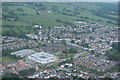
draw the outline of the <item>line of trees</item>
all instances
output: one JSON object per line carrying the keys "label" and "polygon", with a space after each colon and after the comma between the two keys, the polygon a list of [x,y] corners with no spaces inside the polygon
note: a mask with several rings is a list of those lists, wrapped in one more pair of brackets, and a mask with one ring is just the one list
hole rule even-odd
{"label": "line of trees", "polygon": [[114,17],[103,14],[102,14],[98,12],[96,12],[95,15],[101,17],[106,18],[112,20],[117,21],[118,19]]}
{"label": "line of trees", "polygon": [[63,50],[64,55],[65,54],[72,53],[77,53],[77,50],[74,48],[69,48],[71,49],[67,49]]}
{"label": "line of trees", "polygon": [[[20,77],[16,74],[11,73],[7,73],[2,76],[2,80],[8,80],[12,80],[16,78],[18,78]],[[8,78],[9,79],[7,79],[7,78]]]}
{"label": "line of trees", "polygon": [[30,69],[21,70],[19,73],[20,75],[24,77],[32,75],[35,73],[35,68],[28,68]]}
{"label": "line of trees", "polygon": [[4,36],[9,36],[14,37],[25,38],[29,38],[22,32],[20,32],[18,33],[13,30],[9,31],[5,31],[4,33],[1,34]]}

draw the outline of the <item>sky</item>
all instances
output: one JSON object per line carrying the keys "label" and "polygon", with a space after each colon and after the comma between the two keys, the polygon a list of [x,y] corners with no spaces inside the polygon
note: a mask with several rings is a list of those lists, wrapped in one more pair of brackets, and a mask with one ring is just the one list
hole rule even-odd
{"label": "sky", "polygon": [[0,1],[7,2],[119,2],[120,0],[0,0]]}

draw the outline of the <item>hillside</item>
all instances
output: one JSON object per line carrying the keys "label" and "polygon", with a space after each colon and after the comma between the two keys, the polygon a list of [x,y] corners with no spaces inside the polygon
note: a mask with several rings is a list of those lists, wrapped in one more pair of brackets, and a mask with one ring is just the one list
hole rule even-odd
{"label": "hillside", "polygon": [[[35,33],[34,29],[29,27],[22,28],[21,26],[32,26],[36,24],[41,25],[45,27],[52,27],[67,24],[76,24],[75,21],[84,21],[90,23],[98,23],[107,25],[112,26],[117,26],[117,11],[118,11],[117,7],[117,3],[51,3],[53,2],[46,3],[48,2],[40,3],[31,2],[25,3],[26,2],[17,3],[11,2],[13,3],[4,2],[2,7],[3,23],[2,22],[3,28],[3,34],[7,31],[15,31],[18,33],[20,29],[21,31],[25,33],[29,32],[31,33]],[[19,25],[19,29],[17,32],[16,30],[16,28],[17,30]]]}

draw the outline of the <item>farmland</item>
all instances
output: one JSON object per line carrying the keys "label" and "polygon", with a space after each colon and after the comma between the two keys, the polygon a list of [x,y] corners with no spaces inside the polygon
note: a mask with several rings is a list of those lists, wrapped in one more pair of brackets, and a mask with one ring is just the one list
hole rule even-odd
{"label": "farmland", "polygon": [[[108,14],[107,12],[100,10],[104,7],[101,6],[101,4],[95,3],[88,3],[90,4],[84,3],[3,3],[3,13],[2,11],[3,17],[7,17],[5,16],[16,18],[16,20],[15,22],[3,20],[3,25],[8,25],[23,26],[31,25],[36,24],[47,26],[47,27],[50,26],[55,27],[53,26],[63,25],[63,23],[55,21],[57,20],[55,19],[59,19],[63,21],[69,21],[67,22],[78,20],[78,19],[87,21],[88,22],[96,22],[106,24],[107,21],[112,21],[115,25],[116,21],[112,19],[111,20],[106,17],[102,17],[104,16],[95,13],[100,11],[101,14],[108,16],[112,18],[116,18],[117,17],[116,13],[112,14],[110,13]],[[110,8],[112,9],[116,7],[118,5],[114,4],[109,4]],[[108,22],[108,26],[109,25],[113,26],[113,24],[109,24]],[[108,7],[107,6],[105,10],[107,10]],[[108,3],[104,3],[104,5],[106,4]],[[115,10],[116,11],[117,7]]]}
{"label": "farmland", "polygon": [[[40,25],[46,27],[52,27],[59,26],[67,24],[68,26],[69,24],[82,25],[79,23],[75,23],[75,21],[84,21],[88,23],[96,23],[108,25],[113,27],[116,26],[117,26],[117,7],[116,9],[117,4],[115,3],[112,4],[105,3],[101,4],[103,3],[51,3],[53,2],[47,3],[13,3],[15,2],[10,3],[4,2],[2,8],[2,13],[3,17],[2,22],[2,34],[5,35],[9,35],[6,33],[11,33],[10,36],[15,36],[21,37],[21,36],[17,34],[21,34],[25,36],[24,34],[29,33],[35,33],[38,31],[33,28],[35,24],[36,25]],[[106,4],[110,7],[102,8],[105,7]],[[23,25],[24,27],[24,28],[22,27]],[[115,13],[110,13],[113,12]],[[13,35],[14,34],[16,35]]]}

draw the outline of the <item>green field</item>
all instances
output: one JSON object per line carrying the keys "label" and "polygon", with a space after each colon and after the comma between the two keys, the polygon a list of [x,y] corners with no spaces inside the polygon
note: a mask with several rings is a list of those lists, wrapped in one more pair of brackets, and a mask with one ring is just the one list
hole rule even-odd
{"label": "green field", "polygon": [[33,23],[31,24],[37,24],[47,26],[47,27],[52,26],[53,27],[59,25],[64,25],[61,23],[56,21],[56,19],[59,19],[65,21],[72,21],[76,19],[76,18],[71,17],[58,14],[52,13],[48,13],[46,12],[42,13],[44,12],[40,13],[40,15],[28,16],[24,16],[20,17],[21,22],[23,19],[24,22],[28,22],[29,24]]}
{"label": "green field", "polygon": [[92,54],[90,53],[85,53],[83,54],[79,55],[82,57]]}
{"label": "green field", "polygon": [[15,26],[30,26],[32,25],[24,22],[16,21],[11,21],[3,20],[2,23],[3,27],[4,25]]}
{"label": "green field", "polygon": [[[46,3],[15,3],[13,2],[9,3],[4,2],[2,7],[2,11],[3,21],[2,20],[3,32],[2,31],[3,35],[6,31],[10,31],[12,33],[13,31],[19,34],[21,34],[18,32],[27,33],[36,33],[36,30],[32,29],[34,28],[29,28],[37,24],[46,27],[53,27],[66,24],[65,22],[68,22],[79,25],[79,23],[74,23],[74,21],[79,20],[83,20],[89,23],[96,23],[108,25],[113,27],[117,26],[117,9],[116,7],[117,5],[113,3],[109,4],[111,3],[56,3],[52,2]],[[14,18],[15,20],[16,21],[9,20],[5,18]],[[29,26],[31,26],[27,28],[23,28],[19,26]],[[16,27],[12,27],[8,28],[8,26],[14,26]],[[114,11],[115,13],[110,13]],[[47,12],[50,11],[52,12]],[[59,20],[61,21],[56,21]],[[18,28],[19,27],[19,30]]]}
{"label": "green field", "polygon": [[[63,24],[56,21],[56,19],[60,19],[64,21],[71,21],[77,19],[75,18],[59,14],[56,13],[56,15],[54,12],[50,13],[46,12],[39,12],[39,15],[37,15],[37,13],[36,9],[33,9],[28,6],[7,6],[8,10],[8,11],[5,10],[4,12],[4,6],[3,9],[3,14],[6,15],[10,15],[9,12],[9,11],[13,11],[19,18],[18,20],[14,22],[15,21],[4,21],[3,19],[3,26],[6,25],[22,26],[26,26],[34,24],[37,24],[47,26],[53,26],[51,27],[59,25],[63,25]],[[16,9],[21,8],[25,11],[21,12]],[[27,14],[23,16],[22,16],[19,14]]]}
{"label": "green field", "polygon": [[[17,5],[14,5],[15,3],[9,3],[11,5],[7,5],[3,6],[3,13],[2,11],[3,16],[5,15],[9,16],[8,15],[13,17],[18,16],[18,20],[16,20],[21,22],[10,22],[8,21],[2,24],[4,25],[14,23],[12,24],[17,26],[22,25],[26,25],[37,24],[47,26],[53,26],[62,25],[61,23],[57,22],[56,23],[56,19],[60,19],[64,21],[73,21],[77,19],[81,19],[78,17],[83,16],[88,17],[90,19],[91,19],[91,18],[96,20],[98,19],[104,21],[101,23],[105,24],[109,19],[101,17],[94,15],[95,14],[91,11],[98,11],[102,9],[102,6],[97,6],[99,5],[95,3],[40,3],[32,4],[30,5],[29,3],[25,3],[21,4],[22,3],[16,3]],[[63,13],[65,12],[66,13],[71,14],[69,13],[74,14],[75,14],[77,13],[73,13],[77,10],[75,9],[79,10],[76,12],[81,12],[75,16],[70,16],[62,14]],[[44,10],[51,11],[53,12],[50,13],[46,12],[43,11],[39,12],[37,11],[40,11],[41,9],[41,7],[45,7],[46,8],[41,10]],[[54,11],[51,9],[55,7],[58,9],[55,9],[61,12],[61,13],[57,13]],[[118,16],[112,15],[109,14],[109,15],[107,16],[116,17]],[[36,6],[39,5],[40,5],[41,4],[44,6]],[[95,21],[93,22],[98,22],[99,24],[99,21]],[[88,21],[92,22],[91,21],[91,20],[87,20]],[[3,3],[3,4],[7,4],[8,3]],[[11,15],[11,14],[15,14],[16,15]],[[21,15],[21,14],[25,14],[26,15]],[[20,10],[18,9],[22,9],[22,11]],[[110,20],[114,22],[116,21]],[[105,15],[107,15],[106,13]],[[68,11],[69,9],[69,12]],[[38,13],[40,14],[37,14]]]}
{"label": "green field", "polygon": [[67,54],[58,54],[57,56],[61,59],[71,58],[80,53],[69,53]]}
{"label": "green field", "polygon": [[16,62],[16,60],[7,56],[3,56],[2,59],[2,64],[10,63],[15,62]]}

